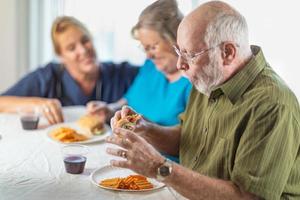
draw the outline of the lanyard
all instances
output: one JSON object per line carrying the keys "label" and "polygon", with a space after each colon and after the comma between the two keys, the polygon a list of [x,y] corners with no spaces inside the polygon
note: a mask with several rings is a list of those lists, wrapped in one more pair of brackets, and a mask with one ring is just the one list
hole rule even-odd
{"label": "lanyard", "polygon": [[[65,95],[64,94],[63,89],[63,85],[62,81],[63,73],[65,69],[63,65],[61,63],[58,68],[55,69],[56,83],[55,90],[56,88],[56,98],[61,99],[62,103],[69,104],[71,104],[71,101],[70,98]],[[98,78],[95,86],[96,94],[95,93],[96,100],[97,100],[101,101],[102,93],[102,82],[101,78]],[[68,103],[69,101],[70,103]]]}

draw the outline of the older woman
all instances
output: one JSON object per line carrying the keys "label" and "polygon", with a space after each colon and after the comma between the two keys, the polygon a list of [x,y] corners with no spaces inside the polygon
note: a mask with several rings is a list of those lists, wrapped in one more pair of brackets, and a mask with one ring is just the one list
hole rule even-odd
{"label": "older woman", "polygon": [[140,71],[133,84],[123,98],[116,103],[107,105],[101,102],[88,104],[88,108],[91,113],[99,112],[105,110],[109,115],[126,103],[139,113],[143,114],[146,119],[161,125],[171,126],[179,123],[178,115],[184,111],[186,106],[191,87],[191,85],[187,79],[183,77],[176,67],[177,59],[177,55],[172,46],[176,43],[177,28],[183,17],[179,10],[175,0],[158,0],[143,10],[136,25],[132,29],[132,36],[139,41],[148,58]]}
{"label": "older woman", "polygon": [[[139,40],[148,58],[128,91],[121,100],[113,104],[108,105],[102,102],[87,104],[88,110],[92,113],[105,114],[109,116],[126,103],[138,113],[142,114],[144,118],[160,125],[169,126],[173,126],[180,123],[178,117],[185,109],[188,99],[190,93],[191,85],[189,81],[181,75],[176,66],[178,57],[172,46],[176,43],[177,28],[183,17],[179,10],[175,0],[158,0],[143,10],[140,16],[137,24],[133,27],[132,31],[133,37]],[[166,157],[178,162],[178,158],[169,155]]]}
{"label": "older woman", "polygon": [[76,105],[83,105],[92,100],[97,100],[104,101],[109,103],[114,102],[122,97],[138,72],[138,68],[131,66],[127,63],[116,64],[112,63],[98,63],[94,47],[90,33],[84,25],[79,21],[72,17],[63,16],[56,19],[52,26],[51,35],[54,49],[62,63],[55,63],[51,62],[29,74],[22,79],[12,87],[2,94],[0,98],[0,112],[15,112],[17,107],[21,105],[37,105],[42,107],[45,116],[51,124],[62,122],[63,118],[61,110],[61,106]]}

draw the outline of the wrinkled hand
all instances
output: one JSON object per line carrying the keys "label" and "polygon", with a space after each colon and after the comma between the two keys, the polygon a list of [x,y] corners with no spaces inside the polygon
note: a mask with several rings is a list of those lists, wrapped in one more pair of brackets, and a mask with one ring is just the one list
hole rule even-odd
{"label": "wrinkled hand", "polygon": [[122,157],[127,160],[111,160],[111,165],[118,167],[127,168],[132,170],[140,174],[144,175],[148,177],[154,178],[156,177],[157,169],[160,165],[162,165],[165,159],[160,153],[143,138],[133,132],[129,130],[119,128],[115,128],[113,135],[106,138],[106,142],[114,144],[120,146],[122,148],[107,148],[107,153],[116,156]]}
{"label": "wrinkled hand", "polygon": [[[117,122],[122,118],[128,115],[130,115],[139,114],[130,107],[128,106],[123,106],[121,110],[116,112],[114,116],[114,117],[111,118],[111,127],[113,131],[116,127],[117,129]],[[141,136],[145,137],[147,132],[149,132],[149,131],[151,128],[152,123],[151,123],[144,119],[143,115],[137,122],[135,126],[134,127],[133,131]]]}
{"label": "wrinkled hand", "polygon": [[44,115],[50,124],[54,124],[63,122],[64,121],[62,111],[62,107],[60,101],[57,99],[43,99],[40,104],[42,109],[42,111]]}

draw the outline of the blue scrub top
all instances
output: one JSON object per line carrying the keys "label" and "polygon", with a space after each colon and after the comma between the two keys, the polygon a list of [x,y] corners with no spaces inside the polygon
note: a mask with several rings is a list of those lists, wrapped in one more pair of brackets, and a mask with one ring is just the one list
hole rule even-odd
{"label": "blue scrub top", "polygon": [[157,70],[154,64],[151,60],[146,60],[146,61],[140,70],[137,76],[132,85],[124,96],[127,100],[129,106],[139,113],[140,113],[149,120],[158,124],[166,126],[170,126],[175,125],[180,123],[178,116],[182,113],[185,109],[192,86],[188,79],[182,77],[174,82],[169,82],[166,78],[164,74]]}
{"label": "blue scrub top", "polygon": [[[77,83],[66,70],[61,70],[61,64],[50,62],[45,67],[41,67],[27,75],[1,95],[12,96],[43,97],[48,98],[55,98],[59,99],[63,106],[78,105],[83,105],[92,100],[100,100],[109,103],[119,100],[125,93],[133,81],[138,72],[139,68],[133,66],[126,62],[118,64],[108,62],[99,64],[100,70],[99,69],[100,77],[91,95],[85,95]],[[59,95],[58,86],[61,86],[62,95]],[[99,95],[95,95],[97,90],[98,90]]]}

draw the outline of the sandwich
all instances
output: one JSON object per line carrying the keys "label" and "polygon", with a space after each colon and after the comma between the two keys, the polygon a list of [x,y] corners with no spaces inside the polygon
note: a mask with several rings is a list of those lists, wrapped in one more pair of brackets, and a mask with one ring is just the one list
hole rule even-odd
{"label": "sandwich", "polygon": [[77,123],[80,127],[85,133],[86,135],[91,136],[96,135],[100,135],[104,133],[105,132],[104,123],[101,119],[101,118],[95,115],[84,115],[86,116],[82,116],[77,122]]}
{"label": "sandwich", "polygon": [[131,114],[133,115],[128,115],[124,117],[117,121],[116,127],[118,128],[122,128],[130,130],[133,130],[137,122],[141,117],[141,115],[137,114]]}

